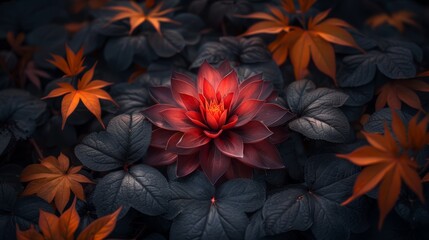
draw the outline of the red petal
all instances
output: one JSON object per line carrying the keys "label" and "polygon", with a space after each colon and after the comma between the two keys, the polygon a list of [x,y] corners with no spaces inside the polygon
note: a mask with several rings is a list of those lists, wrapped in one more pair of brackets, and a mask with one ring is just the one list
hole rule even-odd
{"label": "red petal", "polygon": [[245,84],[244,88],[243,86],[240,90],[238,98],[238,101],[243,101],[249,99],[258,99],[258,98],[261,93],[261,92],[263,85],[263,80],[253,80],[253,81],[247,84]]}
{"label": "red petal", "polygon": [[181,103],[181,99],[179,94],[181,93],[196,97],[197,96],[198,96],[195,84],[192,79],[185,75],[180,73],[173,73],[173,75],[171,81],[172,96],[175,98],[177,102]]}
{"label": "red petal", "polygon": [[274,88],[272,84],[268,82],[264,82],[263,85],[261,93],[258,99],[262,100],[266,100],[270,99],[273,95],[274,91]]}
{"label": "red petal", "polygon": [[215,91],[213,85],[206,79],[204,79],[203,84],[203,94],[206,99],[211,100],[215,99],[216,97]]}
{"label": "red petal", "polygon": [[166,110],[171,109],[177,109],[176,106],[164,104],[156,104],[146,109],[142,112],[145,117],[151,122],[158,127],[170,130],[177,130],[173,128],[172,128],[168,122],[167,123],[164,117],[161,113]]}
{"label": "red petal", "polygon": [[224,132],[221,136],[213,140],[217,148],[224,154],[231,157],[242,158],[243,156],[243,141],[241,137],[235,133],[234,133],[230,131],[226,131],[228,132]]}
{"label": "red petal", "polygon": [[179,177],[187,176],[188,175],[197,169],[200,164],[199,155],[200,154],[194,154],[192,155],[179,155],[177,161],[176,175]]}
{"label": "red petal", "polygon": [[198,111],[199,109],[200,104],[199,100],[192,96],[185,94],[179,94],[183,103],[187,110],[192,111]]}
{"label": "red petal", "polygon": [[239,135],[242,139],[244,143],[253,143],[261,141],[267,138],[273,134],[265,125],[258,121],[250,121],[250,122],[243,126],[232,130]]}
{"label": "red petal", "polygon": [[225,60],[219,65],[218,69],[217,69],[221,76],[225,76],[232,71],[233,71],[233,67],[232,69],[230,62],[229,64],[229,61]]}
{"label": "red petal", "polygon": [[219,125],[217,120],[210,112],[206,111],[206,121],[208,125],[211,129],[216,130],[219,128]]}
{"label": "red petal", "polygon": [[225,109],[231,110],[230,109],[230,108],[232,104],[231,104],[233,100],[233,99],[236,94],[232,93],[227,94],[223,99],[224,101],[224,105]]}
{"label": "red petal", "polygon": [[[267,126],[281,125],[282,124],[291,119],[294,115],[289,113],[291,112],[284,108],[279,105],[271,103],[264,103],[263,105],[254,119],[262,122]],[[286,118],[284,118],[286,114],[287,114]]]}
{"label": "red petal", "polygon": [[175,102],[170,88],[168,87],[154,87],[150,89],[150,94],[153,99],[157,102],[163,104],[178,105],[176,101]]}
{"label": "red petal", "polygon": [[174,153],[172,153],[163,149],[152,147],[150,147],[147,152],[147,154],[143,161],[143,163],[153,166],[158,166],[169,165],[175,162],[178,156]]}
{"label": "red petal", "polygon": [[288,137],[290,132],[286,126],[282,126],[278,127],[274,127],[269,129],[274,133],[269,138],[269,142],[271,142],[273,144],[278,144],[284,142]]}
{"label": "red petal", "polygon": [[253,169],[250,167],[238,161],[231,161],[230,167],[229,168],[225,174],[226,179],[243,178],[251,178],[253,174]]}
{"label": "red petal", "polygon": [[184,132],[188,130],[189,129],[195,128],[195,126],[189,119],[186,115],[186,111],[182,109],[174,108],[173,109],[169,109],[162,111],[160,115],[164,118],[164,122],[165,122],[169,125],[162,127],[166,129],[179,131]]}
{"label": "red petal", "polygon": [[232,71],[224,77],[219,84],[217,91],[222,96],[224,96],[230,93],[234,93],[237,92],[238,88],[238,77],[236,72],[234,71]]}
{"label": "red petal", "polygon": [[152,131],[151,146],[159,148],[165,149],[169,140],[172,136],[172,135],[176,133],[175,131],[171,131],[160,128],[158,128]]}
{"label": "red petal", "polygon": [[281,157],[277,149],[274,145],[270,143],[266,140],[260,142],[252,144],[245,144],[244,149],[244,157],[237,159],[244,163],[254,167],[265,169],[277,169],[285,167],[282,162]]}
{"label": "red petal", "polygon": [[211,147],[203,149],[200,153],[200,164],[202,169],[212,184],[215,184],[220,177],[226,172],[230,165],[231,161],[231,159],[220,152],[216,147],[212,145]]}
{"label": "red petal", "polygon": [[183,133],[179,132],[177,132],[170,138],[167,144],[166,151],[167,149],[170,153],[171,152],[181,155],[189,155],[199,151],[199,148],[195,147],[196,148],[191,148],[185,149],[177,147],[178,142],[182,139]]}
{"label": "red petal", "polygon": [[212,132],[205,130],[203,131],[206,136],[210,138],[217,138],[223,131],[222,129],[217,132]]}
{"label": "red petal", "polygon": [[251,99],[252,100],[247,100],[240,104],[235,111],[234,114],[238,116],[238,121],[236,125],[238,127],[243,125],[247,123],[252,120],[256,116],[263,105],[264,101],[257,100]]}
{"label": "red petal", "polygon": [[197,129],[196,129],[184,133],[180,140],[179,141],[176,145],[177,147],[182,148],[190,149],[198,147],[205,145],[210,142],[211,139],[206,136],[201,130]]}
{"label": "red petal", "polygon": [[204,120],[199,112],[193,111],[189,111],[185,113],[190,120],[195,124],[201,127],[206,128],[208,127],[203,123],[204,121]]}
{"label": "red petal", "polygon": [[214,89],[216,89],[222,78],[222,77],[218,70],[217,70],[207,63],[207,61],[204,61],[204,62],[200,67],[198,74],[197,80],[198,92],[201,93],[203,89],[204,83],[204,79],[206,79]]}
{"label": "red petal", "polygon": [[238,121],[238,117],[235,115],[234,115],[230,117],[228,123],[223,126],[222,127],[223,131],[224,130],[234,127]]}

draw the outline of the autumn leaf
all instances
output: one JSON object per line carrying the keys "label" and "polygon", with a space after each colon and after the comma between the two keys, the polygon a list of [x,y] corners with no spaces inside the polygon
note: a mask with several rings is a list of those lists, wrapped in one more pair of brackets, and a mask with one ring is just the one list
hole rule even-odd
{"label": "autumn leaf", "polygon": [[[119,13],[114,16],[110,21],[110,23],[121,20],[125,19],[129,19],[130,24],[131,28],[130,29],[129,34],[133,33],[136,28],[145,22],[149,22],[155,29],[161,35],[161,29],[160,25],[162,22],[169,23],[177,23],[177,22],[165,16],[166,15],[176,10],[172,8],[162,10],[163,3],[158,4],[146,13],[142,7],[136,2],[130,1],[130,6],[117,6],[109,7],[110,10],[118,11]],[[151,5],[151,3],[148,4]]]}
{"label": "autumn leaf", "polygon": [[46,97],[42,98],[43,99],[58,97],[64,95],[61,106],[61,111],[63,120],[62,123],[62,128],[64,128],[67,118],[71,115],[78,105],[80,101],[84,104],[89,111],[93,114],[104,128],[104,124],[101,118],[101,108],[99,100],[101,99],[110,101],[116,104],[115,102],[107,92],[101,89],[112,84],[101,80],[92,80],[96,63],[92,68],[83,74],[82,78],[78,81],[77,89],[69,83],[63,82],[57,83],[59,87],[51,91]]}
{"label": "autumn leaf", "polygon": [[405,27],[405,24],[418,27],[419,26],[417,22],[413,19],[414,15],[413,13],[408,11],[403,10],[401,11],[395,12],[390,14],[386,13],[381,13],[376,15],[369,18],[366,23],[373,28],[376,28],[384,24],[387,24],[396,28],[399,32],[403,32]]}
{"label": "autumn leaf", "polygon": [[[336,59],[334,49],[332,44],[336,44],[360,49],[351,35],[343,28],[351,28],[353,27],[341,19],[333,18],[326,19],[330,10],[325,11],[309,19],[305,29],[297,26],[287,26],[287,22],[281,22],[279,19],[281,11],[270,7],[271,11],[276,17],[270,15],[265,13],[254,13],[244,17],[252,18],[264,19],[264,21],[257,23],[250,27],[243,35],[250,35],[262,33],[275,34],[281,33],[277,37],[268,47],[273,54],[273,58],[279,66],[283,64],[289,55],[293,66],[296,79],[303,79],[307,73],[307,69],[311,58],[319,70],[330,77],[336,82]],[[286,19],[288,17],[282,16]]]}
{"label": "autumn leaf", "polygon": [[50,203],[54,200],[55,201],[55,205],[60,212],[63,211],[70,198],[70,191],[73,192],[76,197],[82,200],[85,199],[84,193],[81,183],[93,183],[86,177],[78,173],[81,170],[82,166],[70,167],[69,158],[61,153],[58,158],[50,156],[42,160],[40,164],[31,164],[24,169],[21,175],[21,182],[29,182],[22,195],[30,195],[35,194]]}
{"label": "autumn leaf", "polygon": [[[30,229],[22,232],[17,226],[17,239],[20,240],[73,240],[75,233],[78,228],[80,222],[80,218],[76,210],[76,199],[74,199],[73,204],[59,217],[51,213],[40,210],[39,227],[42,234],[41,234],[31,225]],[[113,213],[100,218],[94,221],[79,234],[76,240],[100,240],[104,239],[114,230],[119,213],[122,208],[120,208]]]}
{"label": "autumn leaf", "polygon": [[346,205],[379,185],[378,204],[380,213],[379,222],[380,229],[385,218],[397,201],[400,193],[402,182],[418,196],[421,202],[425,201],[423,194],[421,180],[418,171],[418,165],[410,151],[417,151],[422,149],[425,145],[429,143],[429,135],[426,130],[427,130],[428,117],[418,122],[418,115],[414,116],[409,122],[407,128],[394,109],[392,112],[392,132],[385,123],[384,131],[384,135],[376,133],[362,132],[369,145],[361,147],[348,154],[339,154],[336,156],[347,159],[356,165],[364,167],[362,171],[357,178],[354,187],[352,196],[341,204]]}
{"label": "autumn leaf", "polygon": [[[425,92],[429,92],[429,84],[420,79],[399,79],[397,80],[391,80],[382,86],[377,92],[378,97],[377,98],[375,107],[377,111],[388,105],[392,109],[400,110],[401,108],[402,102],[413,108],[424,112],[419,98],[415,91]],[[425,72],[419,75],[424,76]]]}
{"label": "autumn leaf", "polygon": [[[316,0],[298,0],[299,8],[299,12],[301,13],[305,13],[315,4]],[[295,1],[293,0],[282,0],[281,3],[283,7],[287,12],[292,13],[298,13],[298,12],[295,6]]]}
{"label": "autumn leaf", "polygon": [[53,60],[47,60],[62,71],[65,75],[66,76],[75,76],[82,72],[85,68],[83,65],[84,60],[83,55],[83,48],[79,49],[78,53],[74,53],[68,45],[66,45],[66,59],[61,56],[54,54],[52,54]]}

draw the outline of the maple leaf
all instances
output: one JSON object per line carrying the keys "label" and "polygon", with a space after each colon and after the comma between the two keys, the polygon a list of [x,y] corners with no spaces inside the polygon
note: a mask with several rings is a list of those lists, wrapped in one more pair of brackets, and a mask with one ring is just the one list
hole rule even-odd
{"label": "maple leaf", "polygon": [[50,156],[42,160],[40,164],[31,164],[24,169],[21,175],[21,182],[29,182],[22,195],[30,195],[35,194],[50,203],[54,200],[55,201],[55,205],[60,212],[63,211],[70,198],[70,191],[72,191],[77,198],[84,200],[85,198],[83,189],[80,183],[93,183],[86,176],[77,173],[81,170],[82,166],[70,167],[68,157],[61,153],[58,158]]}
{"label": "maple leaf", "polygon": [[64,95],[65,95],[62,100],[61,109],[63,121],[62,122],[62,128],[64,128],[67,118],[71,115],[78,105],[80,101],[84,104],[89,111],[93,114],[104,128],[104,124],[101,118],[101,108],[99,100],[101,99],[110,101],[115,104],[115,102],[107,92],[101,89],[112,84],[105,81],[99,80],[92,80],[96,63],[92,68],[83,74],[82,78],[78,81],[77,89],[69,83],[61,82],[56,84],[60,87],[51,91],[46,97],[42,98],[43,99],[58,97]]}
{"label": "maple leaf", "polygon": [[[172,8],[162,10],[163,3],[158,4],[146,13],[140,5],[135,2],[131,1],[130,4],[132,6],[117,6],[109,7],[110,10],[118,11],[119,13],[114,16],[110,21],[110,23],[128,18],[131,26],[129,33],[130,34],[139,26],[143,23],[147,21],[152,25],[159,34],[161,34],[161,30],[160,25],[162,22],[171,23],[177,23],[177,22],[164,16],[176,10]],[[149,2],[149,6],[151,5]]]}
{"label": "maple leaf", "polygon": [[401,189],[402,181],[418,196],[421,202],[425,201],[422,188],[421,180],[418,171],[418,165],[410,151],[410,150],[417,151],[422,149],[425,145],[429,143],[429,135],[426,130],[428,121],[427,117],[418,122],[418,115],[414,116],[409,122],[407,128],[398,115],[395,110],[392,110],[392,131],[390,131],[386,123],[384,129],[384,135],[374,133],[362,132],[369,145],[361,147],[348,154],[339,154],[336,156],[347,159],[353,163],[364,168],[357,178],[354,187],[352,196],[341,204],[346,205],[379,185],[378,202],[380,212],[379,225],[380,229],[386,216],[393,207],[398,199]]}
{"label": "maple leaf", "polygon": [[[421,105],[421,101],[415,91],[425,92],[429,92],[429,84],[420,79],[399,79],[397,80],[391,80],[382,86],[377,92],[378,97],[377,98],[375,107],[377,111],[381,109],[387,104],[391,108],[398,110],[402,109],[401,108],[401,102],[403,102],[411,107],[424,112],[424,110]],[[423,73],[418,76],[422,77],[428,73]]]}
{"label": "maple leaf", "polygon": [[[255,13],[243,17],[264,19],[264,21],[257,23],[250,27],[243,35],[250,35],[262,33],[276,34],[280,33],[276,39],[268,47],[273,54],[273,58],[278,65],[284,64],[289,54],[293,66],[296,79],[303,79],[307,73],[307,69],[311,58],[319,70],[330,77],[336,82],[336,68],[335,53],[332,44],[336,44],[360,49],[351,35],[343,28],[354,28],[341,19],[333,18],[326,19],[330,11],[328,10],[318,14],[314,18],[310,18],[305,29],[295,26],[287,26],[287,22],[280,22],[279,18],[282,13],[277,8],[274,12],[272,6],[270,9],[276,18],[265,13]],[[285,19],[288,17],[282,15]]]}
{"label": "maple leaf", "polygon": [[[59,217],[51,213],[41,210],[39,218],[39,226],[41,233],[39,233],[32,224],[29,230],[21,231],[17,226],[17,240],[73,240],[75,233],[78,228],[80,222],[80,218],[76,210],[76,199],[74,199],[73,204]],[[116,225],[117,218],[122,208],[122,206],[113,213],[100,218],[94,221],[81,232],[76,239],[79,240],[101,240],[106,238],[114,229]]]}
{"label": "maple leaf", "polygon": [[299,8],[300,11],[298,12],[298,11],[295,6],[295,1],[293,0],[282,0],[281,3],[283,7],[287,12],[292,13],[297,13],[302,12],[300,13],[305,13],[315,4],[316,0],[298,0]]}
{"label": "maple leaf", "polygon": [[47,60],[62,71],[65,75],[66,76],[75,76],[82,72],[85,68],[83,65],[84,60],[83,55],[83,48],[79,49],[77,53],[74,53],[68,45],[66,45],[66,59],[61,56],[55,54],[51,54],[53,58],[53,60]]}
{"label": "maple leaf", "polygon": [[403,10],[391,14],[385,13],[381,13],[371,17],[366,21],[367,24],[373,28],[376,28],[384,24],[387,24],[392,26],[398,30],[398,31],[403,32],[405,27],[403,26],[406,24],[417,27],[419,26],[417,22],[413,19],[414,15],[413,13],[408,11]]}

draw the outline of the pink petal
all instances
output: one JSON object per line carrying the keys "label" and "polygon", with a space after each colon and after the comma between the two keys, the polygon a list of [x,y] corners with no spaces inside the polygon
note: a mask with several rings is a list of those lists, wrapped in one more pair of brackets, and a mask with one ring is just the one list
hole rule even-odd
{"label": "pink petal", "polygon": [[261,92],[263,85],[263,80],[255,80],[257,81],[253,81],[247,84],[243,87],[240,90],[238,98],[238,101],[242,100],[243,101],[247,99],[258,99],[258,98],[261,93]]}
{"label": "pink petal", "polygon": [[163,149],[153,147],[149,147],[146,156],[143,161],[146,164],[153,166],[158,166],[169,165],[175,162],[177,158],[177,154],[172,153],[167,151]]}
{"label": "pink petal", "polygon": [[192,111],[198,111],[199,109],[200,104],[199,100],[192,96],[185,94],[179,94],[182,101],[187,110]]}
{"label": "pink petal", "polygon": [[187,176],[188,175],[196,170],[200,164],[199,154],[194,154],[190,155],[179,155],[177,161],[176,175],[179,177]]}
{"label": "pink petal", "polygon": [[274,96],[274,89],[273,85],[269,82],[265,82],[264,81],[263,86],[260,96],[259,95],[258,99],[263,100],[268,100],[277,95],[275,94]]}
{"label": "pink petal", "polygon": [[[264,103],[263,105],[254,119],[262,122],[267,126],[272,126],[275,124],[277,125],[282,124],[286,121],[287,121],[289,117],[292,118],[293,116],[288,110],[284,108],[277,104],[269,103]],[[287,117],[284,119],[285,115]]]}
{"label": "pink petal", "polygon": [[182,137],[176,145],[177,147],[182,148],[190,149],[198,147],[205,145],[210,142],[211,139],[206,136],[202,131],[198,129],[196,129],[185,132]]}
{"label": "pink petal", "polygon": [[204,120],[199,112],[193,111],[189,111],[185,113],[190,120],[195,124],[203,128],[207,128],[207,127],[204,123],[203,124]]}
{"label": "pink petal", "polygon": [[238,91],[238,77],[236,72],[234,71],[232,71],[224,77],[219,84],[219,85],[217,88],[217,92],[220,93],[221,96],[224,96],[230,93],[234,93]]}
{"label": "pink petal", "polygon": [[230,131],[227,131],[214,140],[214,142],[217,148],[224,154],[228,156],[238,158],[242,158],[243,156],[243,141],[241,137],[235,133]]}
{"label": "pink petal", "polygon": [[168,87],[152,87],[150,90],[150,94],[152,98],[153,99],[157,102],[163,104],[175,105],[177,106],[178,105],[176,101],[174,99],[170,88]]}
{"label": "pink petal", "polygon": [[264,80],[263,79],[263,75],[261,72],[260,74],[256,74],[244,80],[240,85],[240,89],[242,89],[247,85],[256,81]]}
{"label": "pink petal", "polygon": [[172,108],[173,109],[168,109],[161,112],[160,115],[164,118],[164,122],[168,123],[163,128],[170,130],[172,130],[184,132],[190,129],[195,128],[195,126],[189,119],[186,115],[186,111],[184,109]]}
{"label": "pink petal", "polygon": [[187,76],[183,74],[179,73],[175,73],[174,72],[171,80],[171,84],[172,94],[175,100],[179,103],[183,102],[182,101],[180,97],[180,93],[189,95],[194,97],[198,96],[195,84],[192,79],[191,79]]}
{"label": "pink petal", "polygon": [[250,121],[250,122],[243,126],[238,128],[233,129],[233,131],[239,135],[243,140],[244,143],[253,143],[261,141],[267,138],[273,134],[265,125],[258,121]]}
{"label": "pink petal", "polygon": [[204,79],[206,79],[214,89],[216,89],[222,78],[222,77],[218,70],[217,70],[207,63],[207,61],[203,61],[205,62],[200,66],[198,74],[197,81],[198,92],[201,93],[203,89],[204,83]]}
{"label": "pink petal", "polygon": [[254,118],[258,113],[264,103],[264,101],[263,101],[252,99],[245,101],[238,106],[234,113],[234,114],[238,116],[238,121],[236,125],[237,127],[242,126],[250,121],[254,119]]}
{"label": "pink petal", "polygon": [[176,133],[175,131],[171,131],[160,128],[158,128],[152,131],[151,144],[150,144],[151,146],[163,149],[165,149],[169,140],[172,136],[172,135]]}
{"label": "pink petal", "polygon": [[242,162],[251,166],[264,169],[277,169],[284,168],[284,164],[282,162],[281,157],[277,149],[274,145],[265,140],[257,143],[249,144],[245,144],[244,149],[244,154],[243,158],[237,158]]}
{"label": "pink petal", "polygon": [[220,177],[226,172],[230,165],[231,161],[231,159],[220,152],[217,148],[212,145],[211,147],[206,148],[201,151],[199,156],[200,160],[200,164],[202,169],[212,184],[215,184]]}

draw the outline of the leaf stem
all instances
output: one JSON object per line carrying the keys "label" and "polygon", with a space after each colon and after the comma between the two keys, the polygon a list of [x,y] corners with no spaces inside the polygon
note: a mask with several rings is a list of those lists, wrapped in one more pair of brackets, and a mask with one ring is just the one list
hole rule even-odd
{"label": "leaf stem", "polygon": [[43,159],[44,159],[43,153],[42,152],[36,141],[32,138],[29,139],[29,140],[32,145],[34,148],[39,158],[39,161]]}

